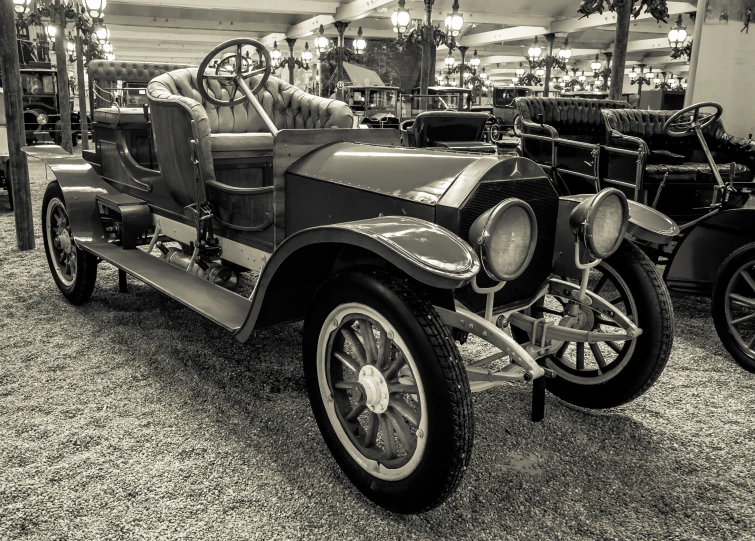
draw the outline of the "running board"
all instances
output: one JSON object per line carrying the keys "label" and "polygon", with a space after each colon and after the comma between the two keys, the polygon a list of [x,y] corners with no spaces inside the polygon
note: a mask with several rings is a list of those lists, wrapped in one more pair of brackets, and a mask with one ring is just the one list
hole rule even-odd
{"label": "running board", "polygon": [[189,273],[139,249],[125,250],[118,246],[109,243],[87,244],[81,243],[82,248],[197,312],[228,330],[234,332],[238,331],[244,323],[252,306],[251,301],[232,292]]}

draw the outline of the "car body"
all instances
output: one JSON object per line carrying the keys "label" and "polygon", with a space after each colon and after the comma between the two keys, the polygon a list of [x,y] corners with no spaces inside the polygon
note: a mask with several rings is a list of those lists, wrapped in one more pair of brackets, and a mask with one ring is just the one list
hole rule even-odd
{"label": "car body", "polygon": [[375,86],[345,86],[344,91],[344,100],[358,116],[357,124],[365,124],[374,128],[389,127],[398,129],[400,105],[400,91],[399,87]]}
{"label": "car body", "polygon": [[578,91],[565,91],[561,92],[561,97],[568,98],[600,99],[607,99],[610,94],[606,91],[589,91],[582,90]]}
{"label": "car body", "polygon": [[[251,339],[254,328],[304,320],[303,356],[305,379],[315,419],[331,452],[349,478],[370,499],[388,509],[409,514],[438,506],[453,492],[470,460],[473,420],[470,393],[517,382],[532,384],[532,418],[542,419],[545,388],[577,405],[602,409],[630,401],[652,385],[668,359],[671,323],[664,289],[654,282],[643,256],[622,239],[630,224],[627,199],[614,189],[586,198],[560,198],[542,169],[528,159],[400,147],[398,131],[352,129],[354,114],[345,103],[313,96],[270,77],[270,53],[256,40],[238,37],[213,49],[198,68],[178,69],[157,76],[148,83],[149,121],[137,110],[95,110],[95,146],[80,159],[54,146],[24,148],[29,155],[46,161],[55,176],[43,200],[43,238],[53,280],[71,303],[85,302],[92,293],[100,261],[118,267],[122,291],[130,274],[230,331],[240,343]],[[205,69],[230,48],[240,55],[249,46],[264,62],[258,73],[216,74]],[[145,167],[133,158],[131,132],[148,128],[153,132],[159,169]],[[456,343],[471,334],[487,342],[498,353],[463,364]],[[634,290],[625,286],[601,260],[619,257],[641,265]],[[615,307],[587,286],[592,271],[602,273],[598,284],[615,286],[627,308]],[[251,297],[234,294],[238,270],[255,270],[257,278]],[[279,103],[284,92],[291,110],[268,115],[256,96]],[[557,319],[543,313],[545,298],[561,299],[563,311]],[[234,114],[243,115],[248,132],[236,132]]]}

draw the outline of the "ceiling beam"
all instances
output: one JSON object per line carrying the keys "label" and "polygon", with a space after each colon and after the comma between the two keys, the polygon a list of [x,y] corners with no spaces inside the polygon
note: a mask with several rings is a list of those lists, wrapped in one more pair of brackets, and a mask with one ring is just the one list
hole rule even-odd
{"label": "ceiling beam", "polygon": [[[476,12],[462,12],[465,23],[478,24],[497,24],[509,26],[549,26],[554,19],[553,17],[519,14],[508,14]],[[432,13],[432,21],[437,21],[444,22],[447,15],[446,11],[439,10]],[[425,14],[423,9],[409,9],[412,19],[424,19]],[[394,10],[387,10],[385,11],[369,15],[378,18],[390,18]]]}
{"label": "ceiling beam", "polygon": [[549,32],[547,28],[540,26],[518,26],[514,27],[467,35],[458,41],[459,46],[466,46],[471,47],[484,45],[497,42],[525,39],[543,35]]}
{"label": "ceiling beam", "polygon": [[272,31],[277,32],[285,32],[288,27],[287,24],[255,23],[245,22],[228,22],[212,20],[202,20],[137,16],[107,15],[107,24],[110,29],[112,26],[146,28],[168,28],[180,30],[204,30],[228,33],[252,32],[257,33],[261,32],[268,33]]}
{"label": "ceiling beam", "polygon": [[298,24],[291,26],[286,32],[286,37],[292,39],[296,39],[313,34],[313,33],[318,31],[320,25],[327,26],[331,25],[335,22],[335,18],[331,15],[319,15],[317,16],[306,20]]}
{"label": "ceiling beam", "polygon": [[669,50],[670,46],[667,38],[657,38],[655,39],[647,39],[643,40],[629,41],[627,47],[627,52],[637,52],[655,50]]}
{"label": "ceiling beam", "polygon": [[371,12],[392,3],[394,0],[355,0],[350,3],[341,5],[336,11],[335,16],[335,21],[355,21],[373,14]]}
{"label": "ceiling beam", "polygon": [[257,0],[248,1],[230,0],[214,0],[210,1],[204,0],[111,0],[110,4],[122,4],[128,6],[152,6],[178,8],[213,10],[222,10],[271,13],[302,14],[334,14],[340,6],[340,1],[324,2],[309,0],[267,0],[263,1]]}

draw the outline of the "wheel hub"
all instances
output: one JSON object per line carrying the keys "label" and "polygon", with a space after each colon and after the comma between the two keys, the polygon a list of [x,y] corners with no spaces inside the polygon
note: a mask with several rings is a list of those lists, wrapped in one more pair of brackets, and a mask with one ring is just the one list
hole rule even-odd
{"label": "wheel hub", "polygon": [[389,393],[387,384],[379,369],[370,365],[366,365],[360,370],[358,380],[364,390],[364,399],[368,409],[375,413],[383,413],[387,410],[389,403]]}
{"label": "wheel hub", "polygon": [[72,249],[72,243],[71,238],[67,230],[63,230],[57,238],[58,242],[60,243],[60,247],[66,254],[70,254]]}

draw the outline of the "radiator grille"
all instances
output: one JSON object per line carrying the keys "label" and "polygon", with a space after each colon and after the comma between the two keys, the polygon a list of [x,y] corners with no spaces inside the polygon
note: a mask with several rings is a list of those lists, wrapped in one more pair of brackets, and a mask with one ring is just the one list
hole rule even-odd
{"label": "radiator grille", "polygon": [[[544,177],[540,179],[529,179],[513,181],[490,181],[481,183],[460,211],[459,236],[463,239],[468,239],[469,230],[475,219],[499,202],[507,198],[516,197],[525,201],[531,206],[536,216],[538,227],[538,240],[536,249],[529,266],[519,278],[506,284],[504,288],[495,295],[495,305],[497,309],[512,305],[532,297],[544,283],[551,273],[559,203],[559,199],[549,180]],[[485,307],[485,297],[474,292],[470,285],[457,290],[456,297],[473,312],[482,313]],[[482,287],[490,286],[494,284],[482,270],[478,276],[478,285]]]}

